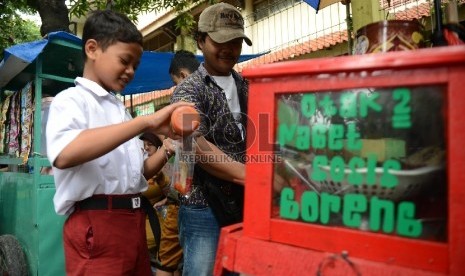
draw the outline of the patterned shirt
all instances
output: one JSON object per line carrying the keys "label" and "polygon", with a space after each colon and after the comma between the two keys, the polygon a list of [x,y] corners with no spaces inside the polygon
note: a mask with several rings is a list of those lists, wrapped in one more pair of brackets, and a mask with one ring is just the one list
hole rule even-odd
{"label": "patterned shirt", "polygon": [[[207,72],[202,63],[197,71],[188,76],[182,83],[177,86],[171,98],[171,103],[182,101],[194,103],[196,108],[201,115],[201,123],[198,130],[205,138],[235,160],[244,163],[245,153],[245,140],[241,137],[245,137],[246,126],[247,118],[246,114],[247,110],[248,82],[233,70],[232,73],[237,89],[238,96],[241,109],[241,114],[235,119],[228,106],[227,99],[224,91]],[[192,193],[189,198],[181,197],[181,204],[204,205],[208,205],[202,191],[203,183],[210,182],[220,186],[225,193],[230,193],[232,185],[237,185],[230,182],[219,179],[211,175],[197,165],[196,164],[194,172]]]}

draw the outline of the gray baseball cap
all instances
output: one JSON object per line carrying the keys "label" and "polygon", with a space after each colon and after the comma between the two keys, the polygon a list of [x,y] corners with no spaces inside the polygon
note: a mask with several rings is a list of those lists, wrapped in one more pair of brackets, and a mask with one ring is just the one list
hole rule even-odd
{"label": "gray baseball cap", "polygon": [[217,3],[206,8],[200,15],[198,25],[198,31],[208,33],[208,34],[212,40],[218,43],[224,43],[237,38],[243,38],[250,47],[252,44],[251,40],[244,34],[244,20],[238,9],[231,5],[226,3]]}

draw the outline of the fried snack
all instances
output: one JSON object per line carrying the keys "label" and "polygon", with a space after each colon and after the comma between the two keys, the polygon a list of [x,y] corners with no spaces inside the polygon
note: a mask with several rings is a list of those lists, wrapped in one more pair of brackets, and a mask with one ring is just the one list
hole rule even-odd
{"label": "fried snack", "polygon": [[406,158],[404,162],[407,167],[412,168],[416,168],[428,166],[438,166],[444,164],[445,160],[445,151],[439,147],[435,146],[429,146],[431,147],[426,147],[414,153]]}

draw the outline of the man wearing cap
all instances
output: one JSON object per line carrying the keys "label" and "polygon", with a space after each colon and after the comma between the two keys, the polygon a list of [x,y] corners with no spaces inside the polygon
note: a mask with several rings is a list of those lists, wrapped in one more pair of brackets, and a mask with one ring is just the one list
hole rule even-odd
{"label": "man wearing cap", "polygon": [[[244,33],[244,21],[239,11],[234,6],[224,3],[219,3],[206,8],[200,15],[196,36],[197,46],[203,53],[205,60],[196,71],[186,78],[174,91],[170,102],[186,101],[194,103],[201,116],[201,123],[198,129],[198,142],[199,146],[207,141],[217,147],[209,149],[214,158],[198,162],[195,167],[193,182],[193,191],[190,196],[181,198],[181,205],[179,213],[180,240],[184,255],[183,275],[212,275],[220,229],[224,226],[242,221],[243,195],[243,187],[240,183],[245,177],[244,161],[245,157],[245,142],[248,84],[233,68],[239,58],[244,40],[249,46],[253,43]],[[221,205],[226,201],[230,203],[228,207],[230,212],[224,212]],[[204,147],[200,154],[210,151]],[[219,149],[221,154],[212,154]]]}

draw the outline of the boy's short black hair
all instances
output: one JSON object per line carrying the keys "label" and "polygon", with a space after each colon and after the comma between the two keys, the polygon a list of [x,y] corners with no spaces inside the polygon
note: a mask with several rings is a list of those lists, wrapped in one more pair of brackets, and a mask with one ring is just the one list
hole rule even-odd
{"label": "boy's short black hair", "polygon": [[191,52],[184,50],[180,50],[175,53],[175,54],[171,62],[169,69],[169,74],[172,75],[178,75],[180,74],[180,70],[184,68],[188,70],[189,70],[190,74],[197,70],[200,64],[195,55]]}
{"label": "boy's short black hair", "polygon": [[100,47],[104,50],[109,46],[117,42],[132,43],[137,43],[143,46],[143,39],[142,35],[135,25],[130,20],[126,15],[110,10],[97,10],[92,12],[85,22],[82,39],[84,59],[86,58],[84,46],[89,39],[95,39],[98,43]]}

